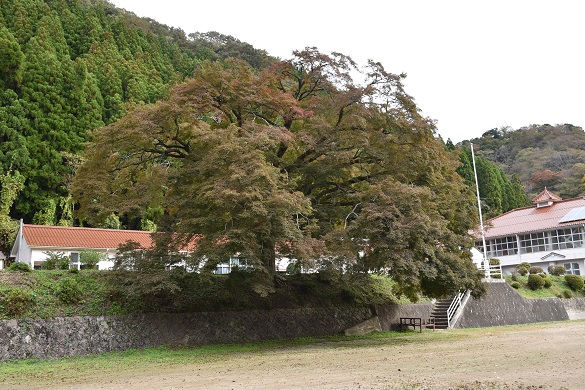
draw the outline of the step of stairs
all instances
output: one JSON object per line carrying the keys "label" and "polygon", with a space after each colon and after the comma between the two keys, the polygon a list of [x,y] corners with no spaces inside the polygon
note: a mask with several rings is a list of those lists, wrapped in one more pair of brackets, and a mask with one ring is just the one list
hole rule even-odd
{"label": "step of stairs", "polygon": [[448,317],[447,312],[452,302],[452,298],[450,299],[442,299],[436,301],[431,313],[431,316],[435,318],[435,329],[448,329]]}

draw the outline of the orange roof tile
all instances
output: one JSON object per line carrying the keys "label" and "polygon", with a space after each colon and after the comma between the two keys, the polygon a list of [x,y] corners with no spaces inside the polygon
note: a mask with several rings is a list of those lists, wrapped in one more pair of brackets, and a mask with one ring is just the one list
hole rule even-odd
{"label": "orange roof tile", "polygon": [[491,219],[485,223],[485,238],[492,238],[537,231],[552,230],[552,229],[584,224],[585,220],[577,220],[561,223],[559,221],[574,208],[585,207],[585,197],[581,197],[571,199],[555,201],[551,206],[538,208],[533,206],[516,209]]}
{"label": "orange roof tile", "polygon": [[23,232],[27,245],[34,247],[51,247],[101,249],[116,249],[119,245],[124,243],[129,240],[137,242],[144,248],[150,248],[153,244],[150,232],[146,231],[107,229],[75,227],[51,226],[33,225],[23,224]]}

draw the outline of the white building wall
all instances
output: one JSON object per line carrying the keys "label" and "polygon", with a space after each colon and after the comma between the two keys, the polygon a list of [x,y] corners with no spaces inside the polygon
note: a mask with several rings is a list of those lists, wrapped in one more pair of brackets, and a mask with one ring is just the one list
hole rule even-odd
{"label": "white building wall", "polygon": [[18,254],[16,258],[16,261],[23,262],[31,266],[32,268],[32,253],[31,255],[32,250],[31,249],[26,242],[27,241],[23,239],[20,243]]}
{"label": "white building wall", "polygon": [[549,265],[561,265],[574,262],[578,263],[581,274],[585,274],[585,247],[568,249],[558,250],[553,250],[520,254],[508,256],[498,256],[504,275],[510,275],[517,265],[523,262],[527,262],[534,266],[541,267],[546,272]]}
{"label": "white building wall", "polygon": [[[22,251],[30,254],[28,261],[24,261],[33,267],[36,262],[43,262],[49,257],[44,252],[60,252],[67,256],[71,256],[72,253],[79,253],[84,250],[88,250],[88,248],[75,248],[77,249],[70,248],[66,249],[62,248],[35,248],[31,249],[27,247],[27,251]],[[101,253],[107,253],[108,259],[104,261],[100,261],[97,266],[99,270],[106,270],[111,269],[114,265],[114,260],[116,253],[116,249],[110,249],[106,250],[102,249],[89,249]]]}

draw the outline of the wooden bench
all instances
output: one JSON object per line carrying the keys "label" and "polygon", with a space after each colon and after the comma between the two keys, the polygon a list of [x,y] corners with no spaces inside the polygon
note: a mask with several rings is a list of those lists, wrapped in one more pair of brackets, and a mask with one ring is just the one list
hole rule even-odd
{"label": "wooden bench", "polygon": [[422,329],[423,327],[427,328],[431,328],[435,331],[435,318],[433,317],[424,320],[420,317],[400,317],[400,332],[405,328],[412,326],[414,331],[418,327],[420,332],[422,333]]}

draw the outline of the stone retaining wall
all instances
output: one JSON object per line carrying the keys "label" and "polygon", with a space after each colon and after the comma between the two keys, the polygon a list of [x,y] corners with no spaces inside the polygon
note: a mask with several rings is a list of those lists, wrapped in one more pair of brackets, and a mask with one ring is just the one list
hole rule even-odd
{"label": "stone retaining wall", "polygon": [[[342,307],[216,312],[173,314],[148,314],[113,317],[74,317],[47,319],[0,320],[0,361],[33,357],[47,359],[160,346],[198,345],[218,343],[230,343],[311,336],[324,336],[342,334],[348,329],[364,322],[377,315],[381,330],[387,331],[397,329],[400,317],[430,317],[433,305],[429,303],[366,307]],[[494,326],[585,318],[585,299],[525,299],[505,283],[491,284],[488,295],[480,300],[470,299],[455,326],[459,328]]]}
{"label": "stone retaining wall", "polygon": [[219,343],[229,343],[310,336],[323,336],[341,334],[347,329],[372,317],[372,309],[368,307],[333,307],[331,308],[308,308],[289,310],[267,310],[168,314],[149,314],[114,317],[72,317],[48,319],[6,320],[0,322],[0,360],[31,358],[55,358],[159,346],[196,345]]}

